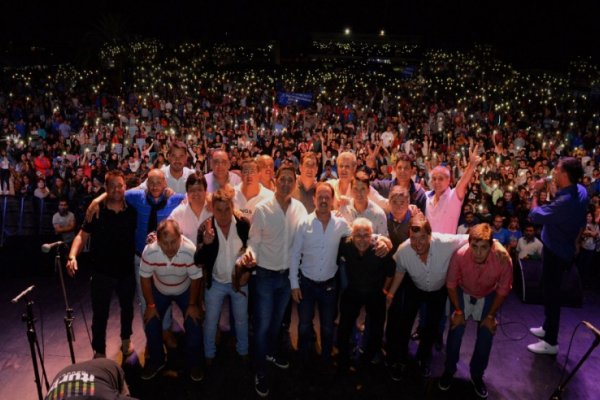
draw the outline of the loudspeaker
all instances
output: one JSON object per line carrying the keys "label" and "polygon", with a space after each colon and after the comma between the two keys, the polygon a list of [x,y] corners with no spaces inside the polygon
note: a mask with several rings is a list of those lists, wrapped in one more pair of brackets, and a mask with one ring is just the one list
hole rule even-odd
{"label": "loudspeaker", "polygon": [[[521,259],[518,264],[522,284],[521,291],[521,298],[524,303],[533,304],[543,304],[542,272],[543,268],[541,259],[533,260]],[[582,292],[582,286],[577,267],[574,264],[570,269],[564,272],[561,287],[558,295],[561,300],[561,306],[570,307],[581,307],[583,299]]]}

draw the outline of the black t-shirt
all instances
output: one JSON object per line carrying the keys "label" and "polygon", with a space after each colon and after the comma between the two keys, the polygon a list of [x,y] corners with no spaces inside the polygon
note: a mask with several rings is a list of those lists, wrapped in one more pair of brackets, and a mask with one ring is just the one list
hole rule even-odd
{"label": "black t-shirt", "polygon": [[381,258],[376,256],[372,246],[361,256],[358,250],[349,238],[342,238],[340,242],[338,253],[338,265],[345,263],[348,282],[348,289],[355,290],[361,293],[370,293],[383,290],[385,278],[393,276],[395,271],[395,264],[393,260],[391,251],[386,257]]}
{"label": "black t-shirt", "polygon": [[45,398],[47,400],[61,400],[65,399],[74,400],[136,400],[127,396],[128,392],[125,382],[124,373],[117,363],[112,360],[104,358],[99,358],[70,365],[59,372],[56,376]]}
{"label": "black t-shirt", "polygon": [[91,222],[84,222],[82,227],[83,231],[91,235],[91,254],[93,271],[117,278],[134,275],[135,233],[137,221],[137,212],[133,207],[129,205],[122,211],[117,213],[109,209],[108,210],[103,202],[100,206],[100,214],[99,218],[93,218]]}

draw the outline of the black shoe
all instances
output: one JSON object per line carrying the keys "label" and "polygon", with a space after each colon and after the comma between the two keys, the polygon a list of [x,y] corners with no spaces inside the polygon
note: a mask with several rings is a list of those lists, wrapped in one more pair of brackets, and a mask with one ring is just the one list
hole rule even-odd
{"label": "black shoe", "polygon": [[195,367],[191,369],[190,375],[190,379],[195,382],[199,382],[202,381],[204,377],[204,373],[202,368],[200,367]]}
{"label": "black shoe", "polygon": [[287,359],[280,356],[271,356],[267,355],[266,358],[267,361],[270,362],[276,366],[281,369],[288,369],[289,367],[289,362]]}
{"label": "black shoe", "polygon": [[165,364],[164,364],[157,366],[151,364],[147,364],[143,369],[140,376],[142,380],[150,380],[154,378],[165,366]]}
{"label": "black shoe", "polygon": [[479,378],[471,377],[471,381],[476,394],[481,398],[486,398],[488,397],[488,393],[487,388],[482,378]]}
{"label": "black shoe", "polygon": [[395,382],[401,381],[405,371],[406,366],[403,364],[399,363],[395,363],[390,366],[389,370],[390,374],[392,380],[397,381]]}
{"label": "black shoe", "polygon": [[453,377],[454,376],[446,372],[445,371],[438,383],[438,388],[442,391],[446,391],[450,389],[452,383]]}
{"label": "black shoe", "polygon": [[265,376],[263,375],[257,375],[259,374],[255,375],[255,390],[258,395],[262,398],[263,398],[269,395],[269,387]]}

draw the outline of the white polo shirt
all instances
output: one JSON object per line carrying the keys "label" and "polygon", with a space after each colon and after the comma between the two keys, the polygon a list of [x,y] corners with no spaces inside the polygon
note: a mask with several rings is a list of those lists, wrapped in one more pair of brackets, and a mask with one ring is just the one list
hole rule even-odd
{"label": "white polo shirt", "polygon": [[255,196],[250,199],[246,199],[241,189],[242,184],[238,184],[240,185],[235,186],[235,196],[233,200],[235,208],[239,209],[242,214],[251,222],[253,218],[254,212],[257,205],[261,201],[270,199],[274,196],[274,192],[266,188],[261,184],[260,185],[259,193]]}
{"label": "white polo shirt", "polygon": [[202,270],[195,265],[194,261],[195,245],[188,239],[182,235],[181,245],[176,255],[171,260],[166,256],[161,249],[157,241],[146,246],[142,254],[140,265],[140,276],[144,278],[152,278],[154,284],[160,293],[169,296],[176,296],[185,292],[191,286],[191,280],[202,278]]}

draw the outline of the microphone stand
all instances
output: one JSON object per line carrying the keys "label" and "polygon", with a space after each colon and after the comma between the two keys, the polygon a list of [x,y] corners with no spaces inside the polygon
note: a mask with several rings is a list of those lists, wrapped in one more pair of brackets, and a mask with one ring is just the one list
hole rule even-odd
{"label": "microphone stand", "polygon": [[74,352],[73,343],[75,341],[75,337],[73,329],[73,323],[74,319],[73,314],[73,309],[69,305],[68,299],[67,297],[62,266],[61,258],[60,253],[60,248],[64,245],[56,246],[55,267],[58,271],[65,305],[66,314],[64,320],[70,355],[71,360],[73,365],[75,362],[75,356]]}
{"label": "microphone stand", "polygon": [[[35,380],[39,400],[43,400],[42,387],[38,365],[38,358],[44,380],[46,391],[49,390],[49,384],[44,364],[44,361],[41,354],[39,343],[37,339],[35,324],[35,319],[33,313],[33,306],[34,302],[27,297],[26,313],[22,314],[22,321],[26,322],[27,330],[27,336],[29,344]],[[13,304],[18,301],[13,300]]]}
{"label": "microphone stand", "polygon": [[578,363],[565,380],[561,383],[557,387],[550,398],[550,400],[562,400],[562,392],[564,391],[566,386],[589,356],[590,356],[593,351],[600,343],[600,336],[594,331],[595,335],[595,339],[587,351],[582,357]]}

